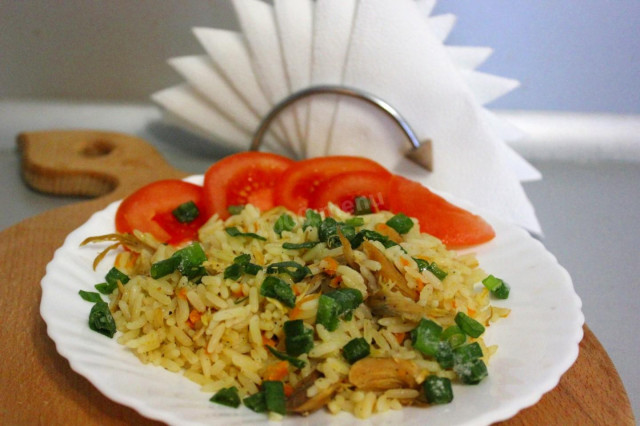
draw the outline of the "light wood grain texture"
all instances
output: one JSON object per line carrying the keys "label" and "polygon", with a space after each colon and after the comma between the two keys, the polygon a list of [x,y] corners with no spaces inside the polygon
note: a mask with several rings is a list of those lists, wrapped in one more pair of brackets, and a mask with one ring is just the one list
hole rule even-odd
{"label": "light wood grain texture", "polygon": [[[115,403],[104,396],[82,377],[71,370],[67,361],[56,352],[55,346],[46,333],[46,326],[39,313],[41,292],[40,285],[47,264],[68,233],[83,224],[92,214],[144,184],[159,179],[184,177],[184,173],[174,169],[146,142],[129,136],[102,132],[66,131],[29,133],[20,136],[19,143],[23,157],[23,170],[26,182],[37,190],[65,194],[95,194],[101,197],[45,212],[0,232],[0,276],[4,277],[0,290],[0,310],[2,317],[0,338],[0,425],[45,424],[119,425],[130,424],[143,425],[156,423],[141,416],[130,408]],[[635,421],[626,392],[614,366],[605,351],[586,325],[578,359],[554,390],[544,395],[539,402],[500,425],[634,425]]]}

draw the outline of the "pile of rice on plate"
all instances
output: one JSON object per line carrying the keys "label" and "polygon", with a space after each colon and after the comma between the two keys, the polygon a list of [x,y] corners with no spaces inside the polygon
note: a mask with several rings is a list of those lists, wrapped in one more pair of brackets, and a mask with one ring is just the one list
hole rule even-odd
{"label": "pile of rice on plate", "polygon": [[[421,232],[414,218],[409,230],[401,234],[385,223],[395,215],[387,211],[354,216],[330,204],[321,215],[308,211],[306,218],[279,207],[263,213],[249,204],[242,211],[223,221],[214,215],[199,231],[199,243],[206,255],[201,275],[189,277],[176,270],[155,280],[149,273],[152,265],[172,257],[178,248],[156,242],[150,234],[134,233],[138,243],[119,253],[114,265],[130,277],[125,286],[121,282],[109,297],[109,306],[119,333],[115,337],[142,361],[179,373],[199,384],[205,393],[237,393],[240,400],[264,393],[263,381],[279,381],[286,396],[286,413],[308,414],[320,408],[333,413],[348,412],[359,418],[409,405],[448,402],[430,399],[425,390],[427,377],[439,377],[455,383],[468,382],[469,365],[459,360],[458,349],[473,346],[482,350],[479,359],[484,366],[497,348],[485,346],[481,337],[462,336],[455,317],[461,312],[484,326],[510,314],[508,309],[490,306],[491,292],[481,283],[487,276],[471,253],[462,255],[446,248],[437,238]],[[362,297],[350,306],[324,302],[335,292],[349,296],[360,293]],[[263,288],[266,279],[271,284],[285,282],[295,298],[293,304],[288,292]],[[426,334],[415,331],[422,322],[427,322],[427,345],[415,342]],[[305,331],[297,336],[285,336],[286,323]],[[327,238],[327,229],[319,229],[317,218],[326,224],[338,224]],[[356,248],[347,240],[354,232],[364,235]],[[358,352],[346,354],[344,347],[355,339]],[[270,420],[282,418],[282,410],[268,411]],[[428,346],[434,335],[443,343]],[[317,322],[318,307],[322,304],[322,321]],[[258,412],[261,403],[250,405],[244,403]]]}

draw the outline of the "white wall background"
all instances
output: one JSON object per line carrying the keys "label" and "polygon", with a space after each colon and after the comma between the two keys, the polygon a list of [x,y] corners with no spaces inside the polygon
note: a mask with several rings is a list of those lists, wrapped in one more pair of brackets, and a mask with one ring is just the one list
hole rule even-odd
{"label": "white wall background", "polygon": [[[237,26],[229,0],[0,0],[0,98],[32,97],[52,97],[138,101],[147,101],[149,94],[180,80],[165,63],[166,58],[183,54],[203,53],[189,31],[192,26],[212,26],[233,29]],[[457,14],[458,21],[448,42],[454,44],[491,46],[495,52],[481,70],[521,80],[522,87],[492,104],[495,109],[562,110],[593,112],[640,113],[640,0],[440,0],[436,12]]]}

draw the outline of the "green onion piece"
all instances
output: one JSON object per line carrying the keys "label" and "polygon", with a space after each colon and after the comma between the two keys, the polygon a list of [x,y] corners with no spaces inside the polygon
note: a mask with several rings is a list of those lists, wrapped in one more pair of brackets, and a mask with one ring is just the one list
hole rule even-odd
{"label": "green onion piece", "polygon": [[233,237],[247,237],[256,239],[264,241],[268,240],[267,239],[255,233],[244,233],[240,231],[237,227],[229,227],[224,229],[227,233],[227,234]]}
{"label": "green onion piece", "polygon": [[279,278],[274,276],[267,276],[263,282],[260,289],[260,293],[262,296],[272,298],[280,301],[286,306],[293,308],[295,305],[296,296],[290,286],[286,282]]}
{"label": "green onion piece", "polygon": [[118,285],[113,286],[107,283],[99,283],[94,286],[98,292],[105,295],[109,295],[114,291],[117,286]]}
{"label": "green onion piece", "polygon": [[354,198],[354,215],[363,215],[372,213],[372,205],[371,201],[368,197],[362,196],[358,196]]}
{"label": "green onion piece", "polygon": [[318,305],[316,319],[316,324],[321,324],[329,331],[334,331],[338,326],[338,317],[339,307],[338,302],[334,299],[324,294],[318,299]]}
{"label": "green onion piece", "polygon": [[89,313],[89,325],[90,329],[106,336],[112,338],[116,331],[116,325],[109,308],[108,304],[103,301],[96,302]]}
{"label": "green onion piece", "polygon": [[245,273],[251,275],[256,276],[262,269],[263,268],[259,265],[250,262],[243,265]]}
{"label": "green onion piece", "polygon": [[243,205],[232,205],[227,207],[227,210],[230,215],[235,215],[240,214],[243,210],[245,206]]}
{"label": "green onion piece", "polygon": [[437,277],[441,282],[448,274],[448,273],[439,268],[437,264],[434,262],[431,263],[423,259],[417,258],[413,258],[417,264],[420,271],[427,270]]}
{"label": "green onion piece", "polygon": [[152,278],[157,279],[161,278],[174,272],[178,267],[180,263],[180,258],[173,256],[166,259],[157,262],[152,264],[150,270],[150,274]]}
{"label": "green onion piece", "polygon": [[102,299],[99,293],[93,292],[88,292],[83,290],[79,290],[79,292],[78,292],[82,299],[86,301],[94,303],[100,302],[103,300]]}
{"label": "green onion piece", "polygon": [[211,400],[209,401],[219,404],[231,407],[236,408],[240,405],[241,401],[238,393],[238,389],[234,386],[230,387],[221,389],[209,399]]}
{"label": "green onion piece", "polygon": [[392,228],[400,234],[404,234],[410,231],[414,225],[413,221],[409,217],[402,213],[398,213],[388,220],[387,219],[386,224]]}
{"label": "green onion piece", "polygon": [[172,211],[172,215],[181,223],[188,223],[193,221],[199,216],[200,212],[194,201],[188,201],[180,205]]}
{"label": "green onion piece", "polygon": [[453,393],[451,383],[451,381],[447,378],[434,375],[429,375],[422,384],[427,401],[431,404],[443,404],[450,403],[453,399]]}
{"label": "green onion piece", "polygon": [[296,224],[292,217],[285,213],[280,216],[276,221],[274,225],[274,230],[280,237],[283,231],[292,231]]}
{"label": "green onion piece", "polygon": [[305,361],[286,354],[282,352],[278,351],[270,345],[266,345],[267,349],[277,358],[281,360],[288,361],[292,365],[297,368],[301,369],[306,365]]}
{"label": "green onion piece", "polygon": [[347,225],[356,228],[354,227],[359,227],[364,225],[364,219],[360,217],[354,217],[346,220],[344,223]]}
{"label": "green onion piece", "polygon": [[123,284],[125,284],[129,281],[129,277],[115,267],[112,267],[109,271],[105,277],[106,282],[109,284],[116,284],[117,286],[117,281],[119,281]]}
{"label": "green onion piece", "polygon": [[309,352],[313,347],[313,330],[306,328],[302,320],[292,320],[284,322],[283,327],[285,335],[285,346],[287,354],[295,357]]}
{"label": "green onion piece", "polygon": [[283,273],[288,275],[292,278],[294,282],[298,282],[307,276],[311,274],[311,270],[306,266],[293,261],[286,261],[270,264],[267,268],[267,274]]}
{"label": "green onion piece", "polygon": [[483,379],[488,376],[488,372],[487,368],[485,364],[479,357],[470,361],[463,363],[455,365],[453,369],[456,373],[462,382],[466,384],[477,384]]}
{"label": "green onion piece", "polygon": [[510,286],[505,282],[503,280],[492,275],[488,275],[485,279],[482,280],[482,284],[496,297],[500,299],[507,299],[509,295],[510,291]]}
{"label": "green onion piece", "polygon": [[307,209],[305,213],[305,221],[303,222],[302,229],[304,230],[309,227],[313,227],[318,228],[322,222],[322,218],[320,214],[317,212],[311,209]]}
{"label": "green onion piece", "polygon": [[233,261],[234,264],[245,264],[249,262],[250,262],[251,258],[250,254],[246,253],[239,255],[234,258]]}
{"label": "green onion piece", "polygon": [[318,236],[320,241],[325,242],[332,236],[337,234],[337,226],[338,222],[333,218],[329,217],[322,221],[318,228]]}
{"label": "green onion piece", "polygon": [[441,368],[446,369],[452,368],[454,365],[454,355],[453,350],[450,344],[446,341],[440,341],[438,344],[435,356],[436,361],[437,361]]}
{"label": "green onion piece", "polygon": [[180,261],[177,268],[182,274],[190,279],[194,279],[200,277],[206,273],[202,265],[206,259],[206,255],[202,247],[198,242],[195,242],[175,252],[172,257],[176,257],[180,259]]}
{"label": "green onion piece", "polygon": [[315,247],[316,245],[320,243],[320,241],[307,241],[309,242],[297,243],[293,243],[287,242],[283,243],[282,247],[285,249],[306,249]]}
{"label": "green onion piece", "polygon": [[364,338],[360,337],[361,338],[355,338],[351,340],[344,346],[342,351],[345,359],[351,364],[355,363],[357,361],[370,355],[370,346],[368,342]]}
{"label": "green onion piece", "polygon": [[438,350],[439,343],[442,330],[441,326],[433,321],[423,318],[419,323],[417,327],[413,329],[410,333],[413,347],[424,355],[431,356],[435,356]]}
{"label": "green onion piece", "polygon": [[329,249],[340,247],[342,244],[338,235],[338,230],[342,233],[344,237],[350,240],[355,237],[356,233],[355,228],[352,226],[342,222],[338,222],[332,218],[326,218],[320,225],[318,229],[318,237],[321,242],[326,242]]}
{"label": "green onion piece", "polygon": [[466,314],[462,312],[458,312],[456,315],[455,320],[456,323],[464,333],[472,337],[476,338],[483,334],[485,330],[485,328],[482,324],[470,317]]}
{"label": "green onion piece", "polygon": [[265,398],[265,394],[264,390],[254,394],[243,399],[243,402],[245,406],[255,412],[259,413],[263,413],[267,411],[267,408]]}
{"label": "green onion piece", "polygon": [[440,337],[442,341],[446,341],[450,344],[453,349],[465,343],[467,337],[465,333],[456,325],[452,325],[443,331]]}
{"label": "green onion piece", "polygon": [[385,248],[388,248],[392,246],[399,245],[387,237],[373,230],[363,229],[353,236],[350,241],[352,248],[357,249],[365,240],[378,241],[382,243]]}
{"label": "green onion piece", "polygon": [[284,332],[284,343],[287,351],[287,355],[298,356],[309,352],[313,346],[313,330],[306,328],[302,320],[293,320],[291,321],[285,321],[283,326]]}
{"label": "green onion piece", "polygon": [[264,381],[262,384],[265,394],[265,398],[266,406],[268,411],[277,413],[282,415],[286,414],[286,399],[284,391],[284,386],[282,381]]}
{"label": "green onion piece", "polygon": [[225,268],[224,273],[224,278],[226,279],[237,280],[242,276],[243,270],[243,265],[238,263],[234,263]]}
{"label": "green onion piece", "polygon": [[338,304],[339,309],[338,311],[338,315],[345,314],[357,308],[363,301],[363,295],[359,290],[350,288],[343,288],[324,293],[323,295],[330,298],[334,299]]}
{"label": "green onion piece", "polygon": [[476,359],[480,358],[484,355],[480,346],[477,342],[473,342],[473,343],[461,346],[453,350],[454,360],[456,364],[463,364]]}

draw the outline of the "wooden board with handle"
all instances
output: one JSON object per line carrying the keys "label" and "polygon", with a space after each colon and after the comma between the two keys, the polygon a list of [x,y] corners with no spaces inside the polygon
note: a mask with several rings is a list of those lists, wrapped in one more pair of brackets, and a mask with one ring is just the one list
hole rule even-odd
{"label": "wooden board with handle", "polygon": [[[170,166],[154,148],[143,140],[122,134],[86,131],[53,131],[21,134],[18,141],[22,156],[22,171],[25,182],[35,190],[62,195],[89,195],[95,198],[49,211],[23,221],[0,233],[0,269],[3,283],[0,287],[0,310],[3,320],[0,329],[0,425],[34,424],[81,424],[85,425],[156,424],[128,407],[115,403],[104,396],[84,378],[72,371],[67,361],[56,352],[55,346],[46,333],[46,326],[39,313],[41,292],[40,281],[55,250],[62,245],[67,234],[84,223],[93,213],[147,183],[160,179],[185,177],[184,173]],[[606,352],[586,325],[578,359],[554,390],[544,395],[537,404],[522,411],[510,420],[500,423],[506,425],[595,424],[635,425],[635,421],[628,397],[616,370]]]}

